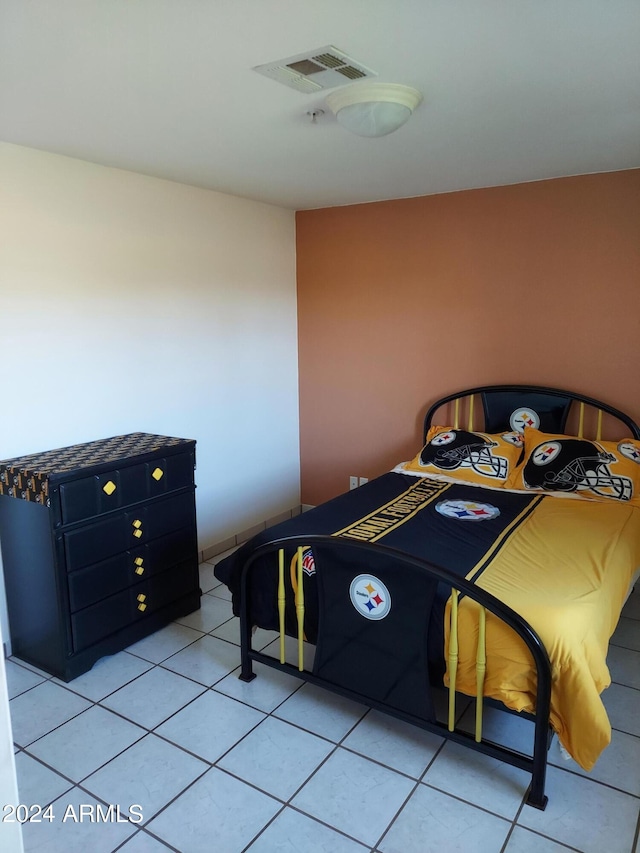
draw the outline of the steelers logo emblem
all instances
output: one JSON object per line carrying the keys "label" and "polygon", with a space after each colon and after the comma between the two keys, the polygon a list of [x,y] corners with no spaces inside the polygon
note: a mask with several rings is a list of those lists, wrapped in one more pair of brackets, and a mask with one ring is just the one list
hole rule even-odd
{"label": "steelers logo emblem", "polygon": [[500,512],[498,508],[487,503],[479,503],[471,501],[459,500],[444,500],[435,505],[436,511],[449,518],[467,521],[480,521],[489,520],[498,516]]}
{"label": "steelers logo emblem", "polygon": [[632,461],[640,464],[640,449],[632,442],[621,442],[618,446],[618,450],[623,456]]}
{"label": "steelers logo emblem", "polygon": [[540,466],[547,464],[557,457],[561,449],[561,442],[551,441],[540,445],[533,451],[531,459],[535,465]]}
{"label": "steelers logo emblem", "polygon": [[537,429],[540,424],[540,419],[537,413],[531,409],[516,409],[511,415],[509,421],[512,430],[520,433],[524,432],[525,427],[531,427]]}
{"label": "steelers logo emblem", "polygon": [[355,577],[350,584],[350,598],[354,607],[361,615],[370,620],[381,620],[389,614],[391,607],[391,596],[385,585],[373,575],[363,574]]}
{"label": "steelers logo emblem", "polygon": [[445,446],[449,444],[456,439],[456,435],[455,431],[445,431],[447,432],[440,433],[433,438],[430,443],[435,446]]}

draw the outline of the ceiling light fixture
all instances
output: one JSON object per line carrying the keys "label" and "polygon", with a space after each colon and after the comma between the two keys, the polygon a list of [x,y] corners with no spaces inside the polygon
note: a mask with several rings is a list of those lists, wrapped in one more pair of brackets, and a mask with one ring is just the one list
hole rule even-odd
{"label": "ceiling light fixture", "polygon": [[370,83],[362,83],[339,88],[327,95],[326,102],[342,126],[358,135],[368,137],[379,137],[393,132],[407,122],[413,111],[423,99],[419,91],[411,87],[398,84]]}

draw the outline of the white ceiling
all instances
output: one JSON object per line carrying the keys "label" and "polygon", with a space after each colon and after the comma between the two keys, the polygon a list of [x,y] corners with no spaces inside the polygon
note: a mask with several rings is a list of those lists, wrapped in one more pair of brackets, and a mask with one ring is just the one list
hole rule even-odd
{"label": "white ceiling", "polygon": [[[252,0],[0,0],[0,140],[299,209],[422,195],[640,166],[640,0]],[[252,67],[330,44],[377,72],[379,81],[405,84],[419,88],[425,97],[407,125],[387,137],[371,139],[354,136],[339,126],[320,95],[305,95],[255,73]],[[313,126],[305,112],[325,107],[326,113]]]}

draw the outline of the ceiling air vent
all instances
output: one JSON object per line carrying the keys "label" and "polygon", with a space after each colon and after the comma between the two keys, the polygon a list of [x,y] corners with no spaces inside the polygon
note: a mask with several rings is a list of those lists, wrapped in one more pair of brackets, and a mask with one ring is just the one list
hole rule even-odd
{"label": "ceiling air vent", "polygon": [[377,76],[375,72],[330,45],[309,52],[266,64],[257,66],[252,70],[303,93],[310,93],[343,85],[351,81],[370,78]]}

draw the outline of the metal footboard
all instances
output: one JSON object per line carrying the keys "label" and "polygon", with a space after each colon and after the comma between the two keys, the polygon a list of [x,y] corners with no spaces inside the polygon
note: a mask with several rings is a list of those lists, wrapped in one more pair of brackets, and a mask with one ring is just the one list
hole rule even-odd
{"label": "metal footboard", "polygon": [[[242,681],[254,679],[253,660],[283,670],[303,679],[531,773],[531,779],[525,802],[540,809],[546,808],[545,781],[550,732],[551,665],[539,636],[516,612],[482,589],[449,571],[385,546],[326,536],[307,535],[275,540],[259,546],[248,556],[242,569],[240,607]],[[486,615],[491,613],[516,632],[529,649],[536,672],[536,714],[532,718],[534,729],[532,754],[522,753],[482,738],[483,690],[487,665],[485,635]],[[475,732],[471,734],[456,728],[456,673],[458,657],[458,602],[466,596],[479,604],[478,639],[476,658],[476,709]],[[275,594],[280,630],[280,654],[278,659],[252,649],[251,594],[250,577],[252,572],[276,572]],[[447,721],[438,720],[435,711],[435,691],[443,687],[430,684],[429,661],[433,656],[429,627],[448,597],[450,614],[448,651],[449,701]],[[303,650],[307,612],[302,554],[310,548],[313,553],[315,581],[317,588],[317,629],[315,661],[311,670],[304,669]],[[297,665],[285,662],[284,633],[297,637]],[[287,603],[284,572],[287,562],[296,567],[291,577],[295,600]],[[367,607],[380,612],[373,615],[360,605],[368,596]],[[444,641],[436,653],[444,654]]]}

